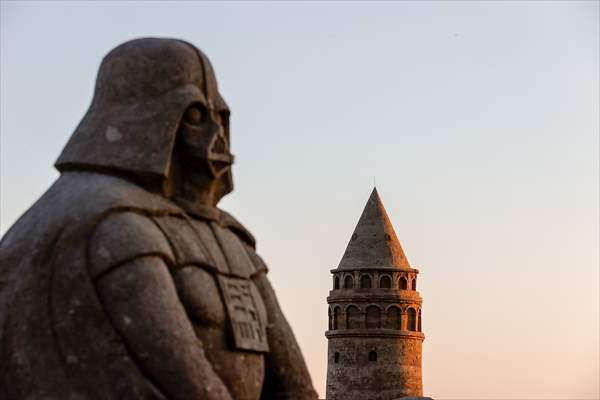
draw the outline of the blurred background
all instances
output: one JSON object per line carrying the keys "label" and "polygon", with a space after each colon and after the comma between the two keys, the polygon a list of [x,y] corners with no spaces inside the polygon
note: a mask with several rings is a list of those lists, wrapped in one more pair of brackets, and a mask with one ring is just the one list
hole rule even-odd
{"label": "blurred background", "polygon": [[475,2],[141,2],[23,2],[0,2],[0,130],[0,234],[6,231],[58,176],[52,165],[90,103],[98,65],[107,51],[126,40],[145,36],[178,37],[197,45],[213,60],[222,93],[232,109],[232,145],[237,161],[234,169],[236,188],[220,205],[240,219],[258,239],[258,250],[270,265],[270,277],[301,346],[317,389],[325,396],[327,297],[332,281],[329,271],[337,265],[375,182],[412,266],[420,269],[420,291],[423,297],[424,362],[423,367],[425,394],[440,399],[590,399],[600,397],[599,380],[599,107],[599,1]]}

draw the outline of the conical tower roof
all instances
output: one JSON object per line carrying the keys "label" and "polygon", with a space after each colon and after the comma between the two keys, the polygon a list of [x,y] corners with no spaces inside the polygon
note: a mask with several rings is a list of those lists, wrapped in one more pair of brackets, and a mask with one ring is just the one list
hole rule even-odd
{"label": "conical tower roof", "polygon": [[337,269],[376,268],[382,267],[404,269],[412,269],[406,257],[382,202],[375,187],[370,196]]}

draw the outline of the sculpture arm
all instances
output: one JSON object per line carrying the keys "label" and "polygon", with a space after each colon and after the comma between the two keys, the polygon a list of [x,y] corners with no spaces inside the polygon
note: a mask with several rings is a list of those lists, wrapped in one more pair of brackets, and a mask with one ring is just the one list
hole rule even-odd
{"label": "sculpture arm", "polygon": [[89,269],[90,276],[94,280],[99,298],[116,331],[121,337],[132,358],[147,377],[169,399],[231,400],[231,396],[205,356],[202,343],[198,338],[180,300],[168,266],[173,264],[174,257],[166,237],[148,217],[131,212],[124,212],[111,215],[99,224],[91,237],[88,249]]}
{"label": "sculpture arm", "polygon": [[262,297],[266,307],[268,316],[267,332],[270,350],[266,357],[266,374],[261,400],[316,400],[318,396],[313,387],[305,362],[291,328],[283,314],[279,305],[274,291],[264,271],[254,276],[254,281]]}
{"label": "sculpture arm", "polygon": [[163,260],[158,257],[144,257],[124,264],[101,277],[96,283],[100,299],[112,323],[141,369],[162,392],[170,399],[182,399],[231,400],[230,394],[206,358],[201,341],[197,338],[178,296],[170,274]]}

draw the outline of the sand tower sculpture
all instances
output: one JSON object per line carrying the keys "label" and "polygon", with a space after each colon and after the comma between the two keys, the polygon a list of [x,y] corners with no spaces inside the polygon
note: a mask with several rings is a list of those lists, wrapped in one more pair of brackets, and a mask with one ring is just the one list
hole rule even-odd
{"label": "sand tower sculpture", "polygon": [[329,328],[326,334],[328,341],[328,361],[326,395],[326,400],[390,400],[405,396],[422,396],[422,343],[425,335],[421,332],[421,309],[422,299],[417,291],[417,278],[418,270],[411,267],[405,255],[377,191],[373,190],[338,266],[333,271],[333,289],[327,299],[329,307]]}

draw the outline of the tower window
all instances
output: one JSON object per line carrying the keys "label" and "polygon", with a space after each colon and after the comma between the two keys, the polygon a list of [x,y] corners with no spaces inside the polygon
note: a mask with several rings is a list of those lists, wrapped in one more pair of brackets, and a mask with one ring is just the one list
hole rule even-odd
{"label": "tower window", "polygon": [[344,287],[347,289],[353,288],[354,286],[354,281],[352,277],[353,276],[347,275],[344,280]]}
{"label": "tower window", "polygon": [[420,332],[422,331],[421,316],[421,310],[419,310],[418,319],[418,331]]}
{"label": "tower window", "polygon": [[401,277],[399,282],[399,286],[401,290],[407,290],[408,284],[406,277]]}
{"label": "tower window", "polygon": [[380,278],[380,283],[379,287],[382,288],[391,288],[391,280],[389,276],[385,275]]}
{"label": "tower window", "polygon": [[334,360],[333,360],[335,364],[336,362],[336,365],[339,361],[340,356],[339,352],[335,352],[334,355]]}
{"label": "tower window", "polygon": [[363,288],[370,288],[372,287],[371,278],[369,275],[362,275],[360,282],[360,287]]}
{"label": "tower window", "polygon": [[416,312],[413,308],[409,308],[408,311],[408,330],[411,331],[416,331]]}
{"label": "tower window", "polygon": [[368,358],[370,362],[376,362],[377,360],[377,352],[374,350],[373,350],[369,352]]}
{"label": "tower window", "polygon": [[333,330],[339,329],[340,325],[341,312],[339,307],[335,307],[333,313]]}
{"label": "tower window", "polygon": [[366,310],[366,328],[380,328],[381,313],[379,307],[375,306],[369,306]]}
{"label": "tower window", "polygon": [[329,308],[328,311],[328,329],[331,330],[333,329],[333,322],[331,308]]}
{"label": "tower window", "polygon": [[411,283],[411,289],[414,291],[416,291],[416,277],[414,278],[413,279]]}
{"label": "tower window", "polygon": [[339,288],[339,277],[337,276],[335,276],[334,281],[334,290],[338,290]]}

